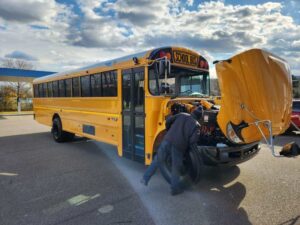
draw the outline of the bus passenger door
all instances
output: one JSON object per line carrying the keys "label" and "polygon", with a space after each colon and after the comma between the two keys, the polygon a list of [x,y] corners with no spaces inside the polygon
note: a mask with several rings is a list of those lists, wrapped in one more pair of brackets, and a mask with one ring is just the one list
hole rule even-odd
{"label": "bus passenger door", "polygon": [[145,92],[144,87],[144,66],[139,68],[129,69],[122,71],[122,118],[123,150],[123,156],[130,159],[144,163],[145,159],[145,121],[144,104],[145,100],[144,95]]}

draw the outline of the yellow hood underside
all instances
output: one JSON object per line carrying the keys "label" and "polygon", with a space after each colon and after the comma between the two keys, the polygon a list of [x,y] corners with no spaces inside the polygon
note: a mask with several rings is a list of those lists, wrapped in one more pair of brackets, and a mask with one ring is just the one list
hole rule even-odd
{"label": "yellow hood underside", "polygon": [[[243,121],[248,124],[248,127],[243,128],[240,133],[244,143],[249,143],[261,140],[262,136],[255,125],[251,124],[257,120],[270,120],[272,123],[273,135],[277,135],[283,133],[288,127],[290,123],[291,110],[292,106],[292,84],[289,66],[286,61],[266,51],[259,49],[251,49],[235,56],[228,60],[216,63],[216,69],[221,92],[221,107],[217,119],[220,127],[224,134],[228,137],[227,130],[227,126],[230,122],[236,125],[242,124]],[[263,124],[260,127],[266,136],[269,136],[269,132]]]}

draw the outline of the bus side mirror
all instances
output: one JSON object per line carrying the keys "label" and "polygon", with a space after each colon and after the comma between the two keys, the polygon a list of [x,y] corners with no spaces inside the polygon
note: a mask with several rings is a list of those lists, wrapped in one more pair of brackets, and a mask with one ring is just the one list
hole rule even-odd
{"label": "bus side mirror", "polygon": [[157,63],[159,63],[158,73],[159,71],[159,76],[164,76],[165,74],[165,72],[167,72],[167,76],[169,76],[170,75],[171,65],[169,60],[165,59],[166,60],[161,60]]}

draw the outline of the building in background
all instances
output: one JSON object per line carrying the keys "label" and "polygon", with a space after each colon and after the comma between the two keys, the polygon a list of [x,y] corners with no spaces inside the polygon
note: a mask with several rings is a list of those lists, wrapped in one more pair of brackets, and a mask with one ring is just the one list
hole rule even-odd
{"label": "building in background", "polygon": [[300,98],[300,76],[296,76],[292,75],[293,85],[293,97],[297,99],[298,98]]}
{"label": "building in background", "polygon": [[27,70],[23,69],[5,68],[0,68],[0,111],[19,111],[23,110],[28,111],[32,110],[32,99],[33,95],[32,88],[32,81],[36,78],[52,74],[55,72],[45,71]]}
{"label": "building in background", "polygon": [[219,96],[221,95],[219,86],[218,79],[216,78],[212,78],[210,81],[210,95],[215,96]]}

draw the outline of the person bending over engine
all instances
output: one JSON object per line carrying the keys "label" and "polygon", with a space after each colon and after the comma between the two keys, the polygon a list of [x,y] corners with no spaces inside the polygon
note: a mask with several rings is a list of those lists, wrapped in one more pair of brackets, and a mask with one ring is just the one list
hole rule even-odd
{"label": "person bending over engine", "polygon": [[183,165],[183,157],[188,149],[189,148],[197,147],[197,142],[199,137],[200,131],[200,125],[198,121],[202,116],[203,110],[202,106],[201,105],[190,114],[186,113],[180,113],[171,116],[167,118],[166,123],[166,128],[167,132],[162,141],[158,149],[157,155],[153,159],[151,165],[147,169],[141,181],[143,184],[147,185],[150,179],[154,174],[157,168],[163,163],[165,163],[160,160],[165,159],[165,154],[171,154],[172,160],[171,190],[171,194],[175,195],[179,194],[183,192],[183,186],[180,182],[180,171]]}

